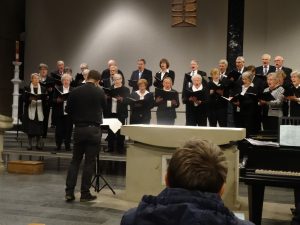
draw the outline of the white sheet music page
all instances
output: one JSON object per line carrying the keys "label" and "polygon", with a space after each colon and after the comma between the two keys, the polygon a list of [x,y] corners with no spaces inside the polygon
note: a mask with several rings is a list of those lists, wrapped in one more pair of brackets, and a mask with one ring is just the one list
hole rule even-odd
{"label": "white sheet music page", "polygon": [[300,126],[294,125],[280,125],[280,145],[285,146],[291,146],[300,147]]}

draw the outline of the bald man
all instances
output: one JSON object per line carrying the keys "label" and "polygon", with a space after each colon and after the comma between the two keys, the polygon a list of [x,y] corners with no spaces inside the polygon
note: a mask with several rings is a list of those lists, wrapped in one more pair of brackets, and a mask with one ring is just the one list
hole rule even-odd
{"label": "bald man", "polygon": [[118,70],[114,72],[122,75],[123,83],[124,86],[125,82],[124,76],[121,70],[120,71],[117,67],[117,64],[116,60],[112,59],[110,59],[107,63],[108,68],[102,71],[102,76],[100,84],[104,87],[110,87],[112,85],[111,80],[112,75],[111,74],[111,67],[113,67],[117,68],[117,69]]}
{"label": "bald man", "polygon": [[260,76],[264,78],[266,78],[267,75],[272,72],[275,72],[276,68],[274,67],[276,66],[270,65],[271,59],[271,55],[266,53],[261,56],[262,65],[258,67],[256,67],[256,75]]}
{"label": "bald man", "polygon": [[285,67],[283,66],[284,62],[284,58],[281,56],[276,56],[274,59],[276,73],[279,69],[280,70],[284,71],[288,78],[289,76],[290,78],[290,75],[292,71],[292,69],[287,67]]}

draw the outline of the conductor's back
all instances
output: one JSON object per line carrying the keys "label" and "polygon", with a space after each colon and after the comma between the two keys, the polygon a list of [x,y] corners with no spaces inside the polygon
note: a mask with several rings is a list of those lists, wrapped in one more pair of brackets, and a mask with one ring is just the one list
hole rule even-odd
{"label": "conductor's back", "polygon": [[69,96],[66,108],[66,112],[70,115],[75,125],[74,136],[74,146],[72,160],[68,172],[66,183],[66,195],[65,197],[66,201],[74,201],[75,199],[74,191],[76,185],[78,172],[83,155],[85,155],[85,162],[83,167],[81,187],[81,194],[80,201],[82,202],[91,201],[97,198],[97,197],[90,194],[91,181],[95,166],[96,157],[99,152],[102,135],[100,125],[102,122],[102,112],[106,105],[106,100],[104,92],[99,86],[99,82],[101,79],[101,75],[98,71],[92,70],[88,73],[86,84],[83,85],[75,89]]}
{"label": "conductor's back", "polygon": [[106,101],[104,91],[100,88],[96,86],[93,82],[87,82],[86,84],[76,88],[69,96],[68,103],[66,107],[66,112],[72,117],[74,126],[86,123],[91,123],[102,124],[102,114],[103,110],[106,106]]}

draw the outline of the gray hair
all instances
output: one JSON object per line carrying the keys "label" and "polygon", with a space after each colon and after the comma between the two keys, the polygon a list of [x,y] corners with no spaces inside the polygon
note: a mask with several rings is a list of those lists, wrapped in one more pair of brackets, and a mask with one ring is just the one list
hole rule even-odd
{"label": "gray hair", "polygon": [[193,81],[197,78],[199,78],[202,83],[202,76],[198,74],[197,74],[191,77],[192,82]]}
{"label": "gray hair", "polygon": [[291,75],[292,76],[296,76],[299,80],[300,78],[300,72],[296,70],[292,72]]}
{"label": "gray hair", "polygon": [[254,75],[251,71],[247,71],[242,74],[242,78],[245,78],[250,80],[251,82],[253,80],[254,76]]}
{"label": "gray hair", "polygon": [[113,77],[114,81],[116,79],[122,79],[123,81],[122,75],[120,74],[114,74]]}
{"label": "gray hair", "polygon": [[57,60],[57,65],[65,64],[64,63],[64,61],[60,60],[58,62]]}
{"label": "gray hair", "polygon": [[219,62],[219,64],[226,64],[224,65],[228,66],[228,61],[225,59],[221,59]]}
{"label": "gray hair", "polygon": [[271,77],[277,81],[278,83],[280,80],[278,74],[275,72],[271,72],[273,73],[269,73],[267,76],[267,78]]}
{"label": "gray hair", "polygon": [[88,64],[86,63],[81,63],[80,66],[80,68],[83,68],[88,69]]}
{"label": "gray hair", "polygon": [[72,76],[70,74],[66,73],[64,73],[61,78],[61,81],[65,81],[63,80],[68,79],[71,81],[72,81]]}
{"label": "gray hair", "polygon": [[194,59],[192,59],[190,63],[197,63],[195,64],[199,65],[198,61]]}
{"label": "gray hair", "polygon": [[37,73],[32,73],[31,75],[31,79],[35,76],[37,76],[39,79],[40,75]]}
{"label": "gray hair", "polygon": [[245,58],[243,56],[239,56],[236,58],[236,62],[238,60],[242,60],[240,61],[245,62]]}
{"label": "gray hair", "polygon": [[266,53],[262,55],[262,58],[267,57],[270,61],[271,59],[271,55]]}
{"label": "gray hair", "polygon": [[40,70],[44,68],[48,70],[48,65],[44,63],[40,63],[38,69]]}

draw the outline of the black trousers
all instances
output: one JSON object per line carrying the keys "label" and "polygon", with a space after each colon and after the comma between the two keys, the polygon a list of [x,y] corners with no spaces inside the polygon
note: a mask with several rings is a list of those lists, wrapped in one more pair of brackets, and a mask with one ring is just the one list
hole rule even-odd
{"label": "black trousers", "polygon": [[186,125],[189,126],[207,126],[207,114],[206,109],[200,110],[195,107],[193,108],[186,108]]}
{"label": "black trousers", "polygon": [[67,115],[62,115],[64,116],[56,117],[56,119],[55,136],[56,144],[58,147],[61,146],[62,142],[64,141],[66,148],[67,146],[69,147],[70,145],[73,128],[71,117]]}
{"label": "black trousers", "polygon": [[[108,150],[112,152],[113,151],[117,151],[121,153],[123,153],[125,149],[124,144],[125,140],[125,136],[120,134],[120,130],[115,133],[113,133],[109,128],[108,133],[107,139],[108,143]],[[126,118],[117,118],[124,126]],[[115,116],[114,118],[116,118]]]}
{"label": "black trousers", "polygon": [[81,195],[87,195],[91,192],[89,190],[91,186],[91,180],[95,170],[96,157],[99,152],[100,148],[101,139],[102,133],[100,127],[88,126],[90,127],[75,127],[74,136],[74,146],[72,160],[70,165],[68,171],[66,182],[66,194],[73,194],[77,182],[77,178],[80,164],[85,154],[85,161],[83,167],[81,185]]}
{"label": "black trousers", "polygon": [[227,127],[227,107],[225,108],[209,109],[208,114],[209,123],[210,127],[216,127],[218,122],[219,124],[219,126],[222,127]]}
{"label": "black trousers", "polygon": [[279,121],[278,117],[270,116],[263,116],[263,127],[264,131],[271,131],[277,133],[279,129]]}
{"label": "black trousers", "polygon": [[174,125],[175,123],[175,118],[167,118],[157,117],[157,124],[162,125]]}
{"label": "black trousers", "polygon": [[45,107],[44,112],[43,110],[44,115],[43,128],[43,138],[46,138],[47,137],[48,127],[49,117],[50,111],[50,107]]}

